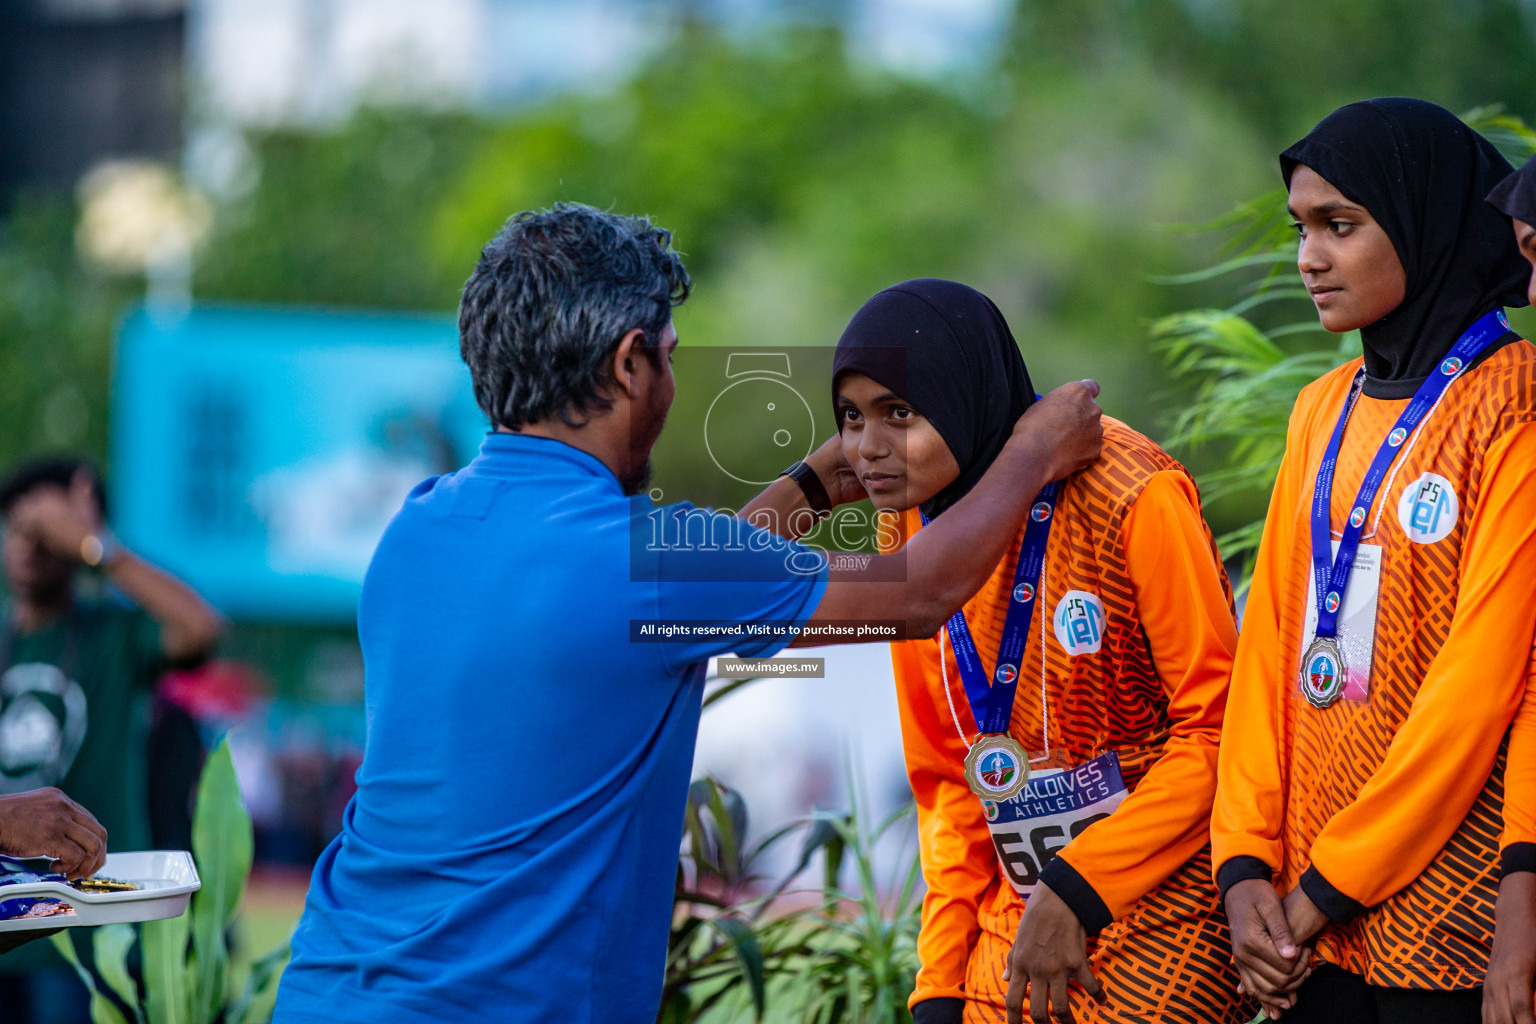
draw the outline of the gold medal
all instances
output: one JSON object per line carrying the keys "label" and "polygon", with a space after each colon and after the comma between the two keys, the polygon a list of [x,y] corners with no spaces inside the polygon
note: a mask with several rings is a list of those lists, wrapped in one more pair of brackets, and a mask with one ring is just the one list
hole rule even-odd
{"label": "gold medal", "polygon": [[972,790],[985,801],[1008,801],[1023,790],[1027,782],[1029,773],[1027,758],[1021,746],[1006,734],[983,734],[971,747],[964,766],[965,777]]}
{"label": "gold medal", "polygon": [[87,893],[99,893],[129,891],[136,891],[142,888],[136,883],[99,876],[71,881],[67,884],[79,891]]}

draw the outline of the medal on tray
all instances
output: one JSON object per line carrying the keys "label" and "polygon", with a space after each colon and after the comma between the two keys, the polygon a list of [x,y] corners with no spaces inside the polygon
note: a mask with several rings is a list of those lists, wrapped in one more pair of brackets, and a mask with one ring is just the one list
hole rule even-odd
{"label": "medal on tray", "polygon": [[1313,570],[1316,584],[1317,620],[1314,639],[1307,645],[1299,667],[1299,687],[1313,707],[1325,710],[1342,696],[1348,683],[1349,666],[1337,633],[1347,586],[1359,548],[1363,528],[1378,491],[1404,442],[1430,413],[1446,391],[1487,346],[1510,330],[1503,309],[1495,309],[1483,316],[1462,334],[1445,358],[1417,390],[1382,443],[1366,471],[1340,538],[1337,554],[1333,555],[1330,525],[1333,478],[1347,422],[1364,384],[1365,368],[1358,371],[1322,459],[1315,484],[1310,523]]}
{"label": "medal on tray", "polygon": [[1051,483],[1040,492],[1032,506],[1021,547],[993,675],[989,681],[962,609],[953,614],[946,628],[980,736],[970,744],[963,771],[971,789],[984,801],[1005,802],[1021,793],[1030,775],[1026,750],[1009,735],[1023,653],[1033,615],[1059,484]]}

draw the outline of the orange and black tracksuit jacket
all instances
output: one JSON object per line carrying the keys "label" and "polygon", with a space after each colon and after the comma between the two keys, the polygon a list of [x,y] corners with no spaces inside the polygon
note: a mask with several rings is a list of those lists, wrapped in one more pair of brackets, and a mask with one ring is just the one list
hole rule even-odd
{"label": "orange and black tracksuit jacket", "polygon": [[[1236,634],[1229,586],[1200,510],[1196,486],[1186,470],[1146,438],[1107,417],[1103,459],[1065,482],[1060,492],[1014,706],[1011,734],[1033,756],[1045,750],[1040,684],[1043,658],[1052,765],[1074,765],[1116,750],[1130,793],[1114,813],[1083,831],[1043,868],[1040,877],[1073,908],[1089,933],[1093,968],[1109,993],[1108,1006],[1097,1005],[1073,985],[1073,1010],[1079,1021],[1245,1021],[1253,1015],[1237,1006],[1228,934],[1211,878],[1208,845],[1218,743]],[[1003,1021],[1006,988],[1001,976],[1024,906],[1001,872],[980,803],[962,776],[967,749],[949,709],[969,739],[977,733],[951,647],[940,637],[892,644],[907,769],[917,803],[922,867],[927,886],[919,944],[921,967],[910,1003],[920,1021]],[[963,609],[989,678],[995,663],[1023,529],[1007,557]],[[1105,631],[1098,651],[1071,656],[1041,615],[1054,616],[1070,590],[1098,596],[1105,611]],[[915,510],[899,523],[900,543],[921,525]],[[948,694],[939,657],[947,661]]]}
{"label": "orange and black tracksuit jacket", "polygon": [[[1521,749],[1510,744],[1510,725],[1524,697],[1536,623],[1536,348],[1522,341],[1505,345],[1453,383],[1377,496],[1362,542],[1383,547],[1369,698],[1314,709],[1297,686],[1311,566],[1309,514],[1321,457],[1361,361],[1355,360],[1304,388],[1294,407],[1243,622],[1220,751],[1218,791],[1212,818],[1213,853],[1222,889],[1244,878],[1270,878],[1283,893],[1299,884],[1331,921],[1315,941],[1322,958],[1377,985],[1437,991],[1481,985],[1490,949],[1507,757]],[[1331,520],[1337,538],[1371,457],[1408,401],[1360,397],[1346,430],[1332,494]],[[1425,493],[1448,515],[1430,535],[1412,535],[1403,519]],[[1525,811],[1504,841],[1536,840],[1535,816]],[[1531,762],[1536,735],[1522,740]]]}

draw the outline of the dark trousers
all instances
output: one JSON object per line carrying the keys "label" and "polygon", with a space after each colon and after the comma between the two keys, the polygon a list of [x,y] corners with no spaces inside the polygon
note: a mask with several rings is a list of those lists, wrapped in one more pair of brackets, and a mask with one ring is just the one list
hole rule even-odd
{"label": "dark trousers", "polygon": [[1368,985],[1363,978],[1331,964],[1323,964],[1298,988],[1296,1005],[1283,1013],[1280,1024],[1464,1024],[1481,1024],[1482,988],[1448,991],[1409,990]]}

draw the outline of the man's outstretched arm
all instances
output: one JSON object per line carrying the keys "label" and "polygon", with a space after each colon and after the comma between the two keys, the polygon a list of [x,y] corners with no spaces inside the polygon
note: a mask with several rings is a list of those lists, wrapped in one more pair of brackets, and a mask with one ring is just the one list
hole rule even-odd
{"label": "man's outstretched arm", "polygon": [[819,623],[857,621],[899,621],[905,623],[906,637],[931,637],[986,581],[1006,553],[1040,488],[1083,468],[1098,458],[1103,443],[1102,411],[1096,402],[1099,386],[1090,380],[1065,384],[1034,404],[1020,419],[1000,454],[972,491],[916,535],[899,552],[871,557],[861,569],[834,571],[819,605],[807,626],[810,637],[796,640],[792,646],[812,646],[828,642],[814,632]]}

